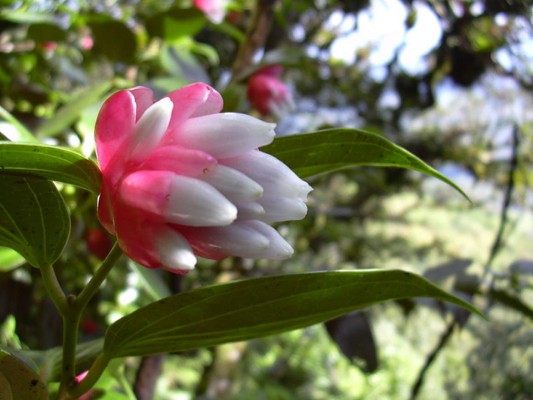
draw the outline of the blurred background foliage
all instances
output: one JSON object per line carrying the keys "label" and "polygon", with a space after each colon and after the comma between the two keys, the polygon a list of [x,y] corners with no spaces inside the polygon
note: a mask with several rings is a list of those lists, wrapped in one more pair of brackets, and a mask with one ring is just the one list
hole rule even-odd
{"label": "blurred background foliage", "polygon": [[[461,186],[474,201],[470,205],[442,183],[404,170],[362,168],[314,178],[309,215],[304,221],[279,227],[294,245],[297,256],[285,263],[233,259],[205,263],[183,278],[149,270],[125,261],[113,271],[83,323],[83,339],[101,336],[106,325],[142,305],[171,293],[216,282],[262,275],[332,269],[401,268],[415,271],[474,303],[489,316],[489,322],[471,317],[452,307],[432,302],[412,301],[384,305],[321,325],[275,337],[182,354],[121,360],[99,383],[100,398],[127,398],[129,380],[138,399],[411,399],[531,399],[533,388],[532,276],[533,272],[532,227],[533,32],[532,7],[528,0],[343,0],[247,0],[226,2],[223,22],[209,20],[191,1],[1,0],[0,15],[0,132],[5,140],[36,140],[71,147],[90,157],[94,155],[93,126],[99,108],[107,95],[118,89],[140,84],[152,87],[160,96],[195,80],[210,83],[224,95],[226,110],[244,112],[277,122],[279,136],[337,126],[361,128],[382,133],[443,172]],[[16,253],[0,247],[0,345],[20,348],[47,349],[60,344],[61,321],[45,294],[36,272]],[[68,290],[80,289],[112,243],[96,222],[96,196],[65,185],[61,190],[71,211],[72,237],[57,269]],[[290,90],[293,99],[264,116],[252,108],[255,100],[247,98],[247,81],[259,68],[272,64],[284,67],[280,79]]]}

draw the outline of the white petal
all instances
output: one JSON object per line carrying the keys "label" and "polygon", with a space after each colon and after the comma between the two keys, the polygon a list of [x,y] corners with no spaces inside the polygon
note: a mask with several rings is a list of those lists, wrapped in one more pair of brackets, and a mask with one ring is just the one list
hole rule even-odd
{"label": "white petal", "polygon": [[223,226],[231,224],[237,217],[237,207],[227,199],[211,185],[196,179],[183,176],[176,175],[172,182],[165,214],[172,222],[183,225],[190,226]]}
{"label": "white petal", "polygon": [[206,228],[201,230],[201,240],[210,247],[217,249],[226,255],[237,256],[247,258],[261,258],[261,255],[270,247],[270,242],[267,237],[256,230],[241,223],[237,222],[229,226],[217,228]]}
{"label": "white petal", "polygon": [[219,165],[202,176],[200,179],[212,185],[231,201],[251,201],[259,199],[263,194],[263,190],[261,186],[244,174],[234,169],[221,165]]}
{"label": "white petal", "polygon": [[268,250],[264,253],[263,257],[269,259],[273,259],[280,260],[289,258],[293,255],[294,251],[292,247],[286,241],[274,228],[260,221],[246,221],[244,224],[254,229],[268,238],[270,243]]}
{"label": "white petal", "polygon": [[155,238],[155,244],[160,256],[160,263],[166,268],[173,271],[186,271],[194,269],[197,260],[187,240],[180,234],[172,230],[167,228]]}
{"label": "white petal", "polygon": [[168,98],[163,98],[148,108],[137,122],[132,143],[132,148],[130,154],[130,159],[134,161],[140,161],[146,158],[150,153],[159,143],[169,125],[173,107],[172,101]]}
{"label": "white petal", "polygon": [[307,213],[307,206],[303,201],[296,199],[273,197],[264,197],[258,201],[263,207],[265,211],[265,215],[260,219],[268,223],[295,220],[300,220],[304,218]]}
{"label": "white petal", "polygon": [[189,119],[177,128],[176,137],[175,139],[179,144],[189,148],[202,150],[218,158],[225,158],[234,157],[264,145],[271,143],[275,135],[274,129],[275,124],[267,123],[253,117],[244,114],[234,113],[218,113]]}
{"label": "white petal", "polygon": [[238,211],[238,216],[237,214],[239,220],[254,219],[264,219],[265,215],[265,210],[262,205],[256,202],[237,202],[236,204]]}
{"label": "white petal", "polygon": [[197,179],[174,174],[168,171],[138,171],[127,176],[122,182],[120,189],[121,198],[130,205],[159,216],[166,221],[187,226],[225,226],[231,224],[237,217],[237,208],[211,185]]}
{"label": "white petal", "polygon": [[259,151],[251,151],[243,155],[219,161],[223,164],[238,170],[245,174],[263,187],[265,195],[296,198],[300,200],[305,201],[309,192],[313,189],[311,186],[301,179],[289,168],[283,163],[274,157]]}

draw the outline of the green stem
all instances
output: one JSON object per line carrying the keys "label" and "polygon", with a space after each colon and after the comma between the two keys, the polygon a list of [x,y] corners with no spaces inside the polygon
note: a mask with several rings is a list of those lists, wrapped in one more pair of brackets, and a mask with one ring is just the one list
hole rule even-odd
{"label": "green stem", "polygon": [[97,271],[82,291],[78,297],[73,296],[63,297],[64,304],[61,305],[63,310],[61,313],[63,317],[63,350],[62,373],[58,397],[59,400],[64,400],[75,398],[91,388],[102,373],[106,366],[108,361],[103,362],[102,353],[97,359],[89,371],[93,371],[89,380],[89,375],[78,385],[76,385],[76,350],[80,320],[87,304],[96,293],[100,286],[122,254],[117,242],[112,249]]}
{"label": "green stem", "polygon": [[98,290],[112,268],[123,254],[117,242],[116,241],[113,247],[95,274],[88,283],[79,295],[77,299],[77,305],[81,313],[90,300]]}
{"label": "green stem", "polygon": [[66,296],[61,287],[57,279],[53,266],[50,264],[45,264],[40,266],[41,275],[43,280],[44,285],[49,296],[60,313],[63,316],[67,314],[69,309]]}
{"label": "green stem", "polygon": [[70,398],[77,398],[90,390],[96,383],[108,365],[110,360],[102,353],[98,355],[98,356],[88,371],[88,373],[82,381],[77,385],[71,388],[69,392]]}
{"label": "green stem", "polygon": [[119,371],[118,373],[113,376],[118,380],[118,381],[129,400],[136,400],[136,398],[135,394],[132,389],[131,386],[125,377],[123,371]]}
{"label": "green stem", "polygon": [[68,315],[63,315],[63,348],[62,373],[58,398],[61,400],[64,399],[68,399],[68,389],[75,383],[76,369],[76,349],[80,319],[81,319],[81,314],[75,306],[76,298],[73,296],[69,298],[68,304],[70,307]]}

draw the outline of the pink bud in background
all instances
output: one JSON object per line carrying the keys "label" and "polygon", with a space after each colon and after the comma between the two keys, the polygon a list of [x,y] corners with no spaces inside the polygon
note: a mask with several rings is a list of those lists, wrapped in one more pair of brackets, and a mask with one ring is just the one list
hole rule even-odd
{"label": "pink bud in background", "polygon": [[312,189],[279,160],[256,149],[261,146],[271,143],[274,137],[274,125],[243,114],[233,113],[221,113],[223,102],[220,94],[208,85],[197,83],[173,92],[155,103],[150,89],[141,87],[120,91],[107,100],[100,111],[96,125],[97,155],[104,179],[98,205],[99,220],[109,232],[116,235],[122,249],[130,258],[149,268],[161,267],[177,273],[184,273],[196,266],[196,256],[214,259],[235,256],[250,258],[284,259],[293,255],[292,247],[267,223],[302,219],[308,210],[305,204],[308,194]]}
{"label": "pink bud in background", "polygon": [[81,49],[84,50],[88,51],[92,49],[94,45],[94,41],[92,37],[89,33],[85,33],[80,39],[79,44]]}
{"label": "pink bud in background", "polygon": [[203,12],[210,21],[214,23],[221,23],[225,17],[226,9],[225,11],[226,4],[226,0],[193,0],[193,3],[196,8]]}
{"label": "pink bud in background", "polygon": [[253,107],[258,110],[261,114],[266,115],[271,114],[279,118],[286,112],[294,108],[293,99],[287,87],[279,78],[283,71],[282,67],[278,65],[272,65],[263,68],[257,71],[249,78],[248,83],[247,92],[248,98]]}
{"label": "pink bud in background", "polygon": [[56,42],[52,41],[48,41],[46,42],[42,42],[41,45],[43,49],[49,52],[50,52],[54,51],[57,47],[58,46]]}
{"label": "pink bud in background", "polygon": [[107,233],[103,229],[97,228],[88,228],[85,234],[85,240],[87,248],[89,252],[100,260],[104,260],[110,251],[113,246],[113,242]]}

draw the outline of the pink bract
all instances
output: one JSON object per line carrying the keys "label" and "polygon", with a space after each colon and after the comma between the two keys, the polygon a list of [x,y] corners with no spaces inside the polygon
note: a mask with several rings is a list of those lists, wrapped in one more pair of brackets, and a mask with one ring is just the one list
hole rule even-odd
{"label": "pink bract", "polygon": [[208,19],[214,23],[218,23],[222,22],[225,16],[225,12],[226,0],[193,0],[194,6],[204,13]]}
{"label": "pink bract", "polygon": [[133,260],[149,268],[162,267],[176,273],[184,273],[195,266],[197,256],[213,259],[235,256],[250,258],[284,259],[292,255],[292,247],[267,223],[301,219],[307,214],[305,202],[311,187],[299,178],[279,160],[256,149],[261,146],[271,143],[274,137],[274,125],[243,114],[221,112],[223,104],[220,94],[208,85],[197,83],[173,92],[155,103],[150,89],[142,87],[117,92],[105,102],[99,114],[96,125],[97,156],[103,176],[103,182],[98,205],[98,215],[103,226],[118,239],[121,248]]}
{"label": "pink bract", "polygon": [[283,71],[282,67],[278,65],[269,65],[258,70],[249,78],[247,86],[247,95],[250,102],[254,108],[264,115],[272,114],[277,117],[281,117],[286,111],[293,108],[293,102],[291,94],[287,87],[279,78]]}

